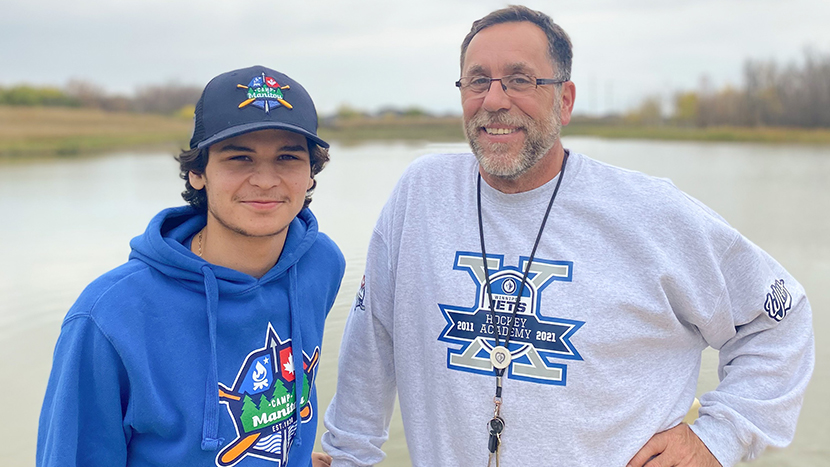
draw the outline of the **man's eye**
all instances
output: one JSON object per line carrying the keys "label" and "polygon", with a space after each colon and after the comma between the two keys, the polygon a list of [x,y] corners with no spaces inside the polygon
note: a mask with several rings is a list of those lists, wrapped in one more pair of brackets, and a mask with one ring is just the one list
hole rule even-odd
{"label": "man's eye", "polygon": [[473,86],[479,86],[488,85],[490,82],[490,78],[482,76],[477,76],[479,77],[474,77],[470,78],[470,85]]}
{"label": "man's eye", "polygon": [[249,161],[251,160],[249,156],[245,155],[237,155],[236,156],[232,156],[228,159],[230,160],[235,161]]}
{"label": "man's eye", "polygon": [[529,77],[522,75],[515,75],[510,77],[510,81],[512,84],[521,85],[528,85],[533,83],[531,79]]}

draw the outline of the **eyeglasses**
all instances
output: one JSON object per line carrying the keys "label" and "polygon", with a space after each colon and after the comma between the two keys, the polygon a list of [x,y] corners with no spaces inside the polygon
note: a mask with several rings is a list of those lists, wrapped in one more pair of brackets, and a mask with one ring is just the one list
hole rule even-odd
{"label": "eyeglasses", "polygon": [[498,78],[492,78],[485,76],[473,76],[460,78],[455,84],[463,93],[472,94],[480,94],[488,92],[493,81],[499,81],[504,92],[510,96],[515,96],[522,95],[536,88],[540,85],[544,85],[559,84],[568,81],[568,79],[545,79],[537,78],[521,73],[517,73]]}

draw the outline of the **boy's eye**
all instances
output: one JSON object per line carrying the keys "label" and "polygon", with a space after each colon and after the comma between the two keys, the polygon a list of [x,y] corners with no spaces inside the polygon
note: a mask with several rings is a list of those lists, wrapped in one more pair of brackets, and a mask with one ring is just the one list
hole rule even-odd
{"label": "boy's eye", "polygon": [[237,155],[236,156],[232,156],[228,159],[230,160],[237,161],[249,161],[250,159],[250,157],[246,155]]}

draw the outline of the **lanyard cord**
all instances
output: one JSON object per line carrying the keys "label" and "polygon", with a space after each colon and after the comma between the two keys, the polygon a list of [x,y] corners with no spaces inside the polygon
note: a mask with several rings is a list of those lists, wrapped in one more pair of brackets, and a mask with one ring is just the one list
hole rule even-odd
{"label": "lanyard cord", "polygon": [[[526,280],[551,209],[560,187],[564,175],[569,153],[565,151],[561,168],[558,179],[541,224],[529,259],[527,263],[509,322],[509,327],[505,339],[504,347],[509,349],[509,342],[520,302],[524,289]],[[479,172],[477,182],[477,205],[480,240],[485,277],[485,286],[488,296],[490,312],[493,325],[495,342],[496,346],[500,346],[500,334],[498,329],[492,297],[491,285],[485,247],[481,203],[481,176]],[[505,369],[493,368],[497,378],[496,397],[501,399],[501,378]]]}

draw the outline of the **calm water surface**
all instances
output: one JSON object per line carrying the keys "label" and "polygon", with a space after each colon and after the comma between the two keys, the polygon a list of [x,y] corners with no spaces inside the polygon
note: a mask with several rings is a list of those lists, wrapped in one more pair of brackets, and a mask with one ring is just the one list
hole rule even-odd
{"label": "calm water surface", "polygon": [[[165,207],[181,204],[182,181],[177,177],[177,165],[168,154],[117,153],[104,157],[19,164],[0,164],[0,377],[5,397],[0,409],[0,443],[4,467],[33,466],[37,420],[61,319],[83,288],[97,276],[123,262],[129,253],[128,240],[142,232],[153,215]],[[735,144],[617,141],[588,138],[565,138],[566,147],[616,165],[672,179],[676,185],[716,210],[734,226],[778,259],[806,287],[814,312],[818,364],[807,395],[794,444],[783,451],[766,453],[754,466],[830,466],[830,319],[826,310],[830,307],[830,157],[829,147],[800,147]],[[327,406],[335,389],[337,351],[348,309],[361,278],[370,231],[384,202],[407,163],[429,152],[466,151],[466,145],[377,143],[348,147],[333,146],[331,164],[318,177],[319,182],[312,206],[322,229],[339,244],[347,259],[346,277],[328,321],[318,383],[321,410]],[[396,415],[387,445],[387,466],[409,466],[400,420]],[[699,394],[717,385],[715,352],[706,352],[699,382]]]}

